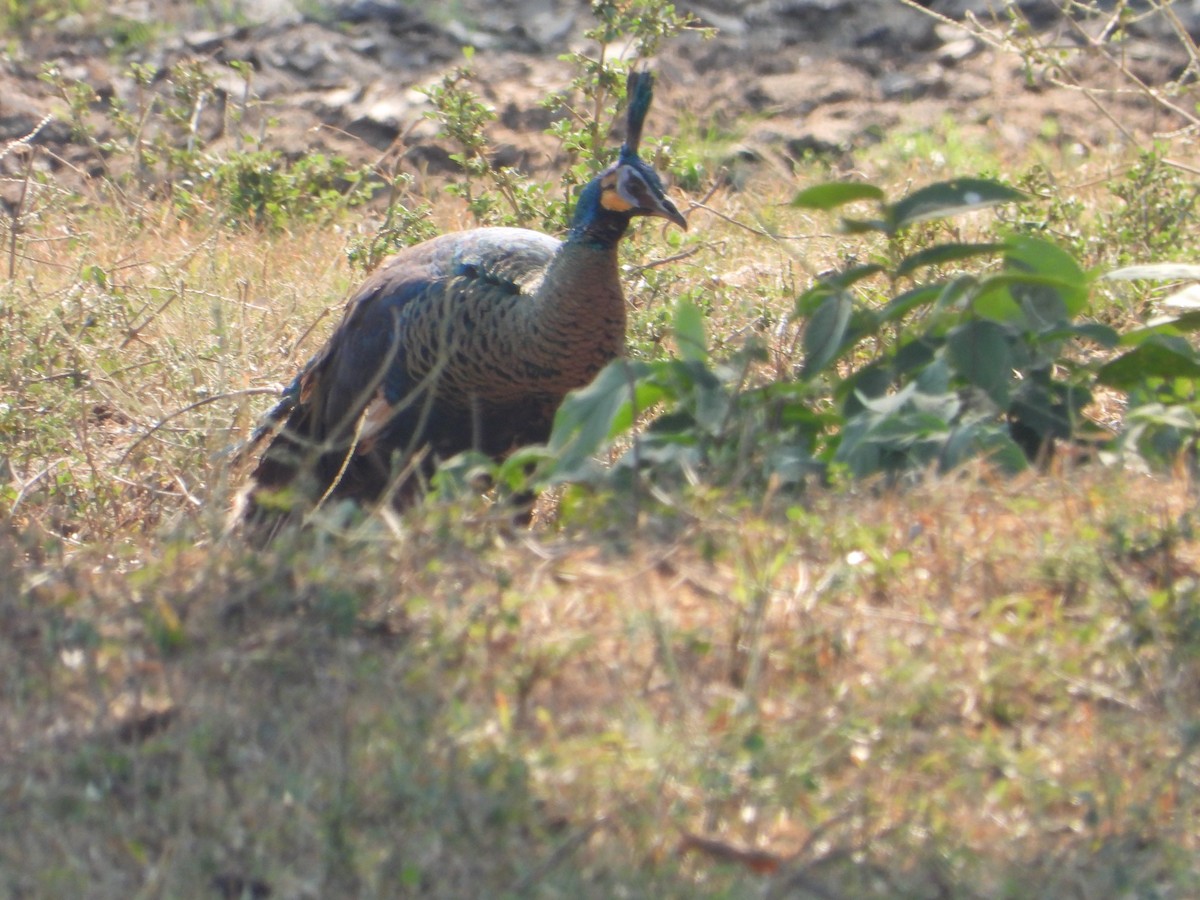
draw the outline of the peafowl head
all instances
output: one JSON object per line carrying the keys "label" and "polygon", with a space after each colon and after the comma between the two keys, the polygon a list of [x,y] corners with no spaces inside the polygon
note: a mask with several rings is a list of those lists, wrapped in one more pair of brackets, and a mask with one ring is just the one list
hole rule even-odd
{"label": "peafowl head", "polygon": [[666,195],[661,179],[651,166],[638,156],[642,127],[652,99],[652,75],[648,72],[634,72],[629,75],[628,86],[627,135],[617,160],[601,172],[581,193],[577,205],[573,230],[595,234],[599,232],[622,234],[630,219],[635,216],[658,216],[687,229],[687,221]]}

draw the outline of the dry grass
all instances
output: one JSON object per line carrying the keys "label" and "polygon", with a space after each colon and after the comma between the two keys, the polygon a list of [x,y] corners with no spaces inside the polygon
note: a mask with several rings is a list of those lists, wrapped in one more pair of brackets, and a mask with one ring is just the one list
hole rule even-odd
{"label": "dry grass", "polygon": [[[1191,896],[1200,890],[1197,740],[1200,544],[1192,530],[1193,487],[1183,475],[1151,477],[1097,466],[1001,482],[979,469],[897,493],[867,485],[764,498],[698,489],[671,509],[597,499],[534,531],[516,531],[482,502],[430,504],[398,520],[373,519],[347,536],[331,523],[254,552],[225,530],[225,510],[239,477],[226,453],[268,401],[258,392],[287,378],[330,327],[353,276],[338,262],[344,231],[301,227],[281,235],[195,229],[158,209],[139,217],[48,203],[0,297],[0,429],[8,484],[1,492],[0,558],[11,573],[0,592],[0,897],[414,896],[861,897]],[[749,224],[757,214],[806,237],[784,249],[715,217],[693,214],[697,254],[637,286],[634,341],[652,348],[670,295],[709,292],[714,343],[727,347],[755,329],[771,342],[770,375],[795,366],[795,327],[780,325],[798,283],[857,249],[767,202],[754,211],[741,196],[711,202]],[[656,231],[639,239],[630,259],[668,253]],[[762,196],[785,199],[793,186],[775,181]]]}
{"label": "dry grass", "polygon": [[896,496],[830,492],[764,515],[719,503],[669,536],[652,524],[632,546],[621,532],[514,534],[442,507],[408,523],[400,541],[382,531],[353,545],[305,538],[265,553],[161,535],[138,548],[148,559],[123,576],[111,550],[92,548],[35,563],[37,550],[7,535],[21,583],[6,589],[0,662],[6,687],[0,864],[15,895],[208,896],[215,878],[259,879],[281,896],[615,895],[784,895],[807,884],[819,896],[1064,896],[1112,896],[1127,890],[1190,894],[1199,832],[1195,754],[1197,542],[1182,529],[1192,504],[1187,484],[1094,471],[1001,483],[967,475]]}

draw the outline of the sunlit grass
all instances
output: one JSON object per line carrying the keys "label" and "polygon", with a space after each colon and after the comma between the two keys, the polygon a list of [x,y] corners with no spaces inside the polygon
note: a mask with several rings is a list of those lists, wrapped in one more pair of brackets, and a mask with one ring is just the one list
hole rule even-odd
{"label": "sunlit grass", "polygon": [[[1187,470],[1154,476],[1068,461],[1013,481],[979,466],[899,491],[872,482],[750,494],[700,483],[667,498],[568,491],[549,499],[534,529],[517,529],[484,499],[436,500],[400,515],[355,519],[338,510],[265,550],[245,546],[225,515],[246,473],[230,451],[333,326],[355,281],[343,249],[373,222],[365,211],[273,231],[203,223],[151,202],[132,213],[60,198],[43,206],[0,293],[0,565],[0,885],[11,896],[331,896],[842,897],[1191,895],[1198,890],[1197,703],[1200,560]],[[625,247],[633,354],[671,353],[669,307],[684,294],[703,309],[717,355],[755,335],[768,347],[759,377],[787,377],[800,362],[793,301],[814,274],[883,249],[787,205],[798,187],[828,175],[818,162],[788,175],[764,169],[742,185],[715,190],[681,239],[644,227]],[[884,140],[870,162],[890,188],[1001,165],[943,121],[938,132]],[[696,133],[698,173],[723,155],[729,135]],[[1080,195],[1082,229],[1110,213],[1093,182]],[[466,223],[461,206],[442,195],[433,212],[443,230]],[[669,266],[637,267],[679,253]]]}

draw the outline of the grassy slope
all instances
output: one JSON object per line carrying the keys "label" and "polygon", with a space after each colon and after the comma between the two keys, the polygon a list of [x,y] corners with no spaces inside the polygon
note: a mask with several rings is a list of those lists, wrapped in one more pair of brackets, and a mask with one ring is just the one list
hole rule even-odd
{"label": "grassy slope", "polygon": [[[666,508],[597,500],[532,531],[515,530],[483,503],[429,505],[399,520],[377,518],[349,537],[327,527],[255,553],[224,532],[224,512],[240,474],[222,454],[269,401],[247,391],[286,378],[326,331],[352,278],[337,262],[343,231],[303,226],[283,235],[196,229],[153,207],[141,221],[109,210],[46,206],[32,224],[14,280],[3,285],[1,423],[9,484],[2,494],[0,646],[0,896],[255,896],[549,896],[1103,896],[1195,893],[1199,826],[1195,748],[1200,546],[1189,528],[1190,483],[1096,467],[1001,481],[978,469],[895,494],[865,486],[766,498],[700,488]],[[715,218],[693,217],[698,254],[633,290],[636,347],[651,353],[671,294],[708,295],[717,344],[735,345],[746,328],[770,334],[778,371],[796,363],[794,331],[776,328],[797,286],[854,247],[743,193],[711,201],[730,216],[777,215],[781,229],[816,237],[788,252]],[[638,240],[630,258],[667,253],[655,228]],[[758,197],[787,197],[792,184],[760,184]],[[453,209],[439,207],[440,225],[455,227]]]}

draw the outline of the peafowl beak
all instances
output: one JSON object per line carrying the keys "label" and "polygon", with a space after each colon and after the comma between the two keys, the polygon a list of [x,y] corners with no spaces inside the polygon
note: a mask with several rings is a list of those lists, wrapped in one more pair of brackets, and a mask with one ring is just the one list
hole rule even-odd
{"label": "peafowl beak", "polygon": [[645,214],[664,218],[676,224],[684,230],[688,230],[688,226],[686,218],[682,215],[674,204],[664,196],[658,199],[657,205],[649,209]]}

